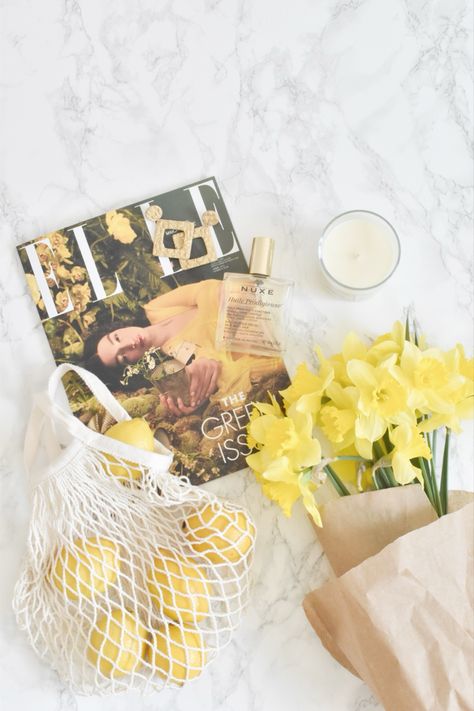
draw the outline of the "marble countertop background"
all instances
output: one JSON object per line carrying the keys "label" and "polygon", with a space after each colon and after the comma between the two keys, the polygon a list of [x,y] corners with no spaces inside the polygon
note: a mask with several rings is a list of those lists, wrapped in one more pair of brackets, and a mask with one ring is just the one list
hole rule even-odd
{"label": "marble countertop background", "polygon": [[[0,609],[0,707],[6,711],[148,711],[167,708],[179,711],[380,711],[369,690],[328,656],[306,621],[300,604],[305,593],[325,580],[329,569],[301,508],[288,520],[263,497],[248,471],[210,484],[213,490],[250,508],[259,528],[253,597],[236,639],[198,681],[183,689],[143,698],[133,695],[106,699],[73,697],[30,649],[11,616],[11,594],[25,544],[29,513],[26,481],[21,462],[22,439],[33,393],[43,386],[54,365],[15,252],[15,245],[42,233],[213,174],[218,178],[241,243],[247,251],[253,234],[268,234],[278,240],[274,274],[296,280],[288,367],[311,355],[316,341],[329,352],[339,348],[343,335],[352,327],[368,337],[385,330],[411,305],[429,339],[444,348],[460,340],[473,352],[472,216],[470,3],[458,0],[223,0],[42,0],[1,0],[0,85],[1,332]],[[324,224],[335,214],[354,207],[379,211],[395,225],[402,242],[402,260],[395,278],[371,300],[354,303],[337,300],[324,290],[316,263],[316,243]],[[452,486],[472,488],[472,429],[457,439],[452,465]]]}

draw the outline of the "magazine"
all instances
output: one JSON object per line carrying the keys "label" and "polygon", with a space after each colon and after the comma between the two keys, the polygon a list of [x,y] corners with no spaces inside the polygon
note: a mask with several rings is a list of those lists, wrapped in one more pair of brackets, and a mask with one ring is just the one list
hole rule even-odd
{"label": "magazine", "polygon": [[[264,400],[289,384],[288,375],[281,359],[216,350],[215,339],[222,275],[227,272],[247,273],[248,268],[215,178],[211,178],[129,205],[40,237],[17,247],[18,253],[56,363],[71,362],[91,370],[103,380],[132,417],[145,417],[159,441],[174,451],[173,473],[189,476],[192,483],[198,484],[246,467],[245,458],[249,453],[245,435],[253,400]],[[72,374],[63,379],[72,412],[89,426],[104,432],[112,422],[79,378]]]}

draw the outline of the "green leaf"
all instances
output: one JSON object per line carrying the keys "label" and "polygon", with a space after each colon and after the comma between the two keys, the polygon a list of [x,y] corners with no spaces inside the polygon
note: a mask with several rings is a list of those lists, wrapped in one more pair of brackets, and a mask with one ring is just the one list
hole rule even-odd
{"label": "green leaf", "polygon": [[405,325],[405,340],[410,341],[411,341],[410,329],[409,318],[409,311],[407,310],[406,320]]}
{"label": "green leaf", "polygon": [[441,503],[437,486],[436,480],[432,475],[427,461],[423,458],[419,457],[416,461],[421,469],[425,487],[425,491],[430,501],[438,516],[442,516],[441,509]]}
{"label": "green leaf", "polygon": [[448,481],[449,459],[450,429],[446,428],[445,442],[444,446],[442,468],[441,474],[440,489],[441,515],[444,515],[448,513]]}
{"label": "green leaf", "polygon": [[437,445],[437,440],[438,430],[434,430],[432,433],[432,439],[431,437],[430,447],[432,454],[432,459],[434,466],[435,470],[436,469],[436,465]]}
{"label": "green leaf", "polygon": [[414,323],[414,342],[417,347],[419,346],[419,340],[417,330],[416,323]]}

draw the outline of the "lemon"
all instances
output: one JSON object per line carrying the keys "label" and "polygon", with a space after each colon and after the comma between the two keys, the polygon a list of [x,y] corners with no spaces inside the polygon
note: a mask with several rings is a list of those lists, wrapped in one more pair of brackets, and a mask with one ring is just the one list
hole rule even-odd
{"label": "lemon", "polygon": [[153,565],[147,572],[146,583],[154,604],[160,607],[163,613],[175,621],[197,623],[209,612],[209,597],[211,590],[209,582],[200,568],[195,565],[191,560],[175,553],[168,549],[159,549],[153,560]]}
{"label": "lemon", "polygon": [[50,578],[55,587],[69,599],[75,601],[81,596],[89,599],[96,593],[103,593],[107,585],[115,582],[120,566],[120,550],[118,544],[108,538],[100,537],[91,537],[76,540],[72,547],[65,547],[61,548],[55,560],[50,573]]}
{"label": "lemon", "polygon": [[[148,424],[143,418],[134,418],[132,419],[119,422],[109,428],[105,433],[106,436],[129,445],[131,445],[146,451],[154,451],[154,442],[153,433]],[[113,475],[121,479],[129,479],[130,477],[136,480],[140,478],[141,474],[140,469],[133,465],[133,462],[125,461],[124,463],[131,468],[129,469],[118,463],[116,458],[108,454],[103,454],[109,463],[107,471]]]}
{"label": "lemon", "polygon": [[146,629],[136,617],[129,611],[123,608],[115,608],[111,614],[105,614],[100,617],[93,628],[90,635],[87,648],[87,657],[90,663],[96,667],[103,675],[109,678],[117,678],[133,671],[141,664],[145,649],[145,643],[147,636]]}
{"label": "lemon", "polygon": [[246,555],[254,542],[255,534],[255,527],[245,511],[221,508],[215,511],[212,504],[208,504],[199,511],[189,516],[185,522],[184,528],[187,539],[196,552],[206,557],[213,564],[225,563],[236,563]]}
{"label": "lemon", "polygon": [[180,686],[185,682],[194,679],[200,675],[206,663],[206,653],[201,635],[197,630],[183,629],[177,625],[172,624],[162,628],[153,635],[151,641],[147,643],[146,660],[160,676],[168,677]]}

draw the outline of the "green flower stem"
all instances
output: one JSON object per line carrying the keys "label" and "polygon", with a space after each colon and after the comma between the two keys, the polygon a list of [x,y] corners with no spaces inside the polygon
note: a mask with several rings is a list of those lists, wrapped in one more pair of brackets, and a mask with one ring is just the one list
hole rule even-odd
{"label": "green flower stem", "polygon": [[387,489],[392,487],[383,469],[382,468],[378,468],[373,476],[374,481],[377,489]]}
{"label": "green flower stem", "polygon": [[[386,488],[399,486],[395,479],[392,472],[391,467],[378,467],[376,472],[381,472],[383,479],[387,484]],[[383,451],[382,447],[379,442],[373,442],[373,448],[375,453],[378,459],[382,459],[386,456],[386,452]]]}
{"label": "green flower stem", "polygon": [[437,438],[438,430],[434,430],[432,434],[431,444],[432,460],[433,461],[435,470],[436,470],[436,458],[437,442]]}
{"label": "green flower stem", "polygon": [[431,503],[439,516],[442,516],[442,510],[441,501],[436,481],[432,478],[430,469],[428,463],[428,461],[420,457],[417,460],[421,468],[425,485],[425,490]]}
{"label": "green flower stem", "polygon": [[386,430],[383,436],[383,441],[385,448],[387,454],[389,454],[393,448],[393,446],[390,440],[389,434],[389,430]]}
{"label": "green flower stem", "polygon": [[400,485],[399,484],[396,480],[393,474],[393,471],[391,467],[387,467],[384,471],[389,481],[391,487],[397,487]]}
{"label": "green flower stem", "polygon": [[429,448],[431,452],[431,459],[427,461],[430,468],[430,474],[432,478],[433,481],[436,482],[436,470],[434,458],[433,454],[433,450],[432,439],[429,433],[425,433],[427,434],[425,435]]}
{"label": "green flower stem", "polygon": [[435,476],[433,479],[433,487],[435,494],[436,504],[436,508],[440,516],[444,515],[443,514],[443,510],[440,493],[437,483],[436,478]]}
{"label": "green flower stem", "polygon": [[384,468],[384,476],[387,483],[387,488],[393,488],[397,486],[399,486],[398,485],[394,478],[392,473],[391,468]]}
{"label": "green flower stem", "polygon": [[441,473],[440,490],[441,515],[444,515],[448,513],[448,480],[449,458],[450,430],[446,427],[446,431],[443,455],[442,469]]}
{"label": "green flower stem", "polygon": [[[440,496],[437,483],[436,472],[435,452],[434,451],[436,430],[434,431],[433,440],[429,432],[424,433],[424,437],[427,443],[431,453],[431,459],[429,460],[419,458],[420,465],[424,464],[424,469],[422,465],[423,476],[425,483],[425,489],[428,480],[430,493],[429,497],[432,504],[440,517],[442,514],[442,508]],[[430,418],[426,416],[422,416],[418,422],[422,422]]]}
{"label": "green flower stem", "polygon": [[431,483],[434,499],[436,503],[435,508],[439,516],[443,515],[443,507],[436,476],[436,469],[433,448],[435,440],[431,440],[430,433],[425,433],[425,436],[432,455],[430,460],[422,459],[425,463]]}
{"label": "green flower stem", "polygon": [[334,459],[340,461],[338,460],[345,461],[343,460],[350,461],[357,461],[366,462],[369,461],[364,458],[364,457],[353,455],[341,455],[343,456],[338,456]]}
{"label": "green flower stem", "polygon": [[329,479],[340,496],[346,496],[351,495],[349,491],[331,466],[328,464],[323,468]]}
{"label": "green flower stem", "polygon": [[386,454],[377,440],[373,444],[373,449],[378,459],[382,459]]}
{"label": "green flower stem", "polygon": [[381,469],[377,469],[373,476],[377,489],[383,489],[387,488],[387,484],[385,478]]}
{"label": "green flower stem", "polygon": [[436,509],[436,503],[435,496],[433,490],[432,484],[432,480],[423,464],[421,459],[419,457],[416,463],[419,465],[423,476],[423,479],[425,492],[432,506]]}

